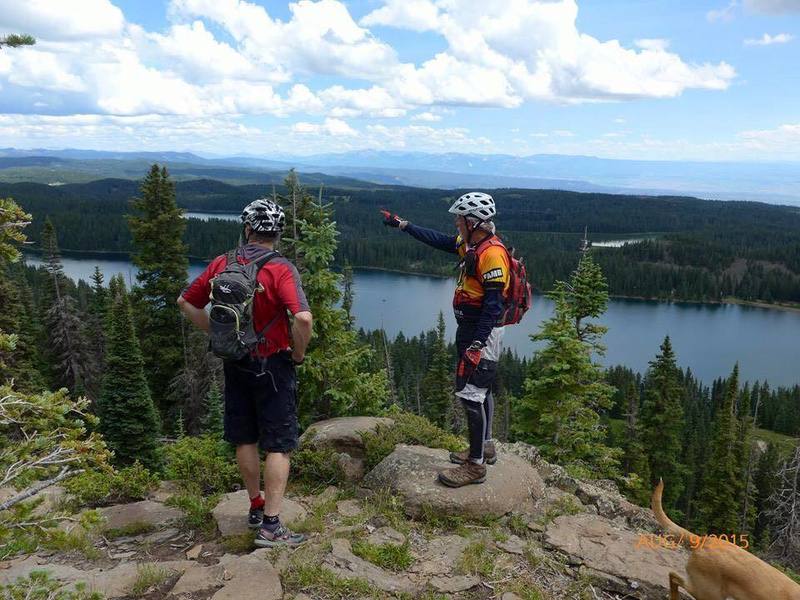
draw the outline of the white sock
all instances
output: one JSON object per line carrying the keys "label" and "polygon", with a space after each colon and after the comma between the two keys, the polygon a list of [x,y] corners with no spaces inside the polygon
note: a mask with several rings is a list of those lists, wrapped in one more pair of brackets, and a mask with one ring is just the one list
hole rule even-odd
{"label": "white sock", "polygon": [[470,458],[469,461],[475,464],[484,464],[484,460],[483,458],[479,459],[476,459]]}

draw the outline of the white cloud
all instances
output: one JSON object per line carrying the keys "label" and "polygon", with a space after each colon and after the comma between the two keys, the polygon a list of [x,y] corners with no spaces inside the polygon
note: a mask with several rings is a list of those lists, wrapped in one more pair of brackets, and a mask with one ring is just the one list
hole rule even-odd
{"label": "white cloud", "polygon": [[357,136],[358,134],[349,124],[342,120],[334,118],[328,118],[321,124],[317,124],[306,122],[301,122],[295,123],[292,127],[292,131],[298,134],[307,135],[350,136]]}
{"label": "white cloud", "polygon": [[441,121],[442,117],[441,115],[426,111],[427,112],[418,113],[411,116],[411,121],[436,122]]}
{"label": "white cloud", "polygon": [[760,130],[751,130],[740,132],[738,137],[746,148],[773,157],[781,157],[794,160],[800,160],[800,123],[784,124],[774,129]]}
{"label": "white cloud", "polygon": [[710,22],[728,22],[734,19],[735,13],[735,9],[739,6],[739,2],[736,0],[731,0],[727,6],[721,8],[709,10],[706,14],[706,19]]}
{"label": "white cloud", "polygon": [[795,12],[800,12],[800,2],[797,0],[744,0],[746,8],[753,11],[770,14],[785,14]]}
{"label": "white cloud", "polygon": [[428,0],[388,0],[383,6],[371,12],[360,20],[360,24],[367,26],[379,25],[399,27],[417,31],[435,30],[439,24],[439,11],[436,5]]}
{"label": "white cloud", "polygon": [[122,11],[107,0],[0,0],[0,32],[25,33],[52,40],[72,40],[120,35],[124,24],[124,17]]}
{"label": "white cloud", "polygon": [[639,39],[635,40],[635,45],[644,50],[650,50],[658,52],[661,51],[665,51],[669,45],[669,40],[658,38],[647,38],[643,39]]}
{"label": "white cloud", "polygon": [[794,39],[793,35],[785,33],[780,33],[773,36],[765,32],[761,38],[752,38],[743,40],[745,45],[754,46],[752,45],[763,46],[787,43]]}

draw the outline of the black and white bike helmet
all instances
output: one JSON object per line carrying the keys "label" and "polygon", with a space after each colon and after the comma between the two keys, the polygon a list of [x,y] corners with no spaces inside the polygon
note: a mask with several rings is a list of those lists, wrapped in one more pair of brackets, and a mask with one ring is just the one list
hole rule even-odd
{"label": "black and white bike helmet", "polygon": [[454,214],[467,217],[473,217],[481,221],[487,221],[493,218],[496,214],[495,202],[492,197],[488,194],[480,192],[470,192],[463,195],[456,200],[450,208],[448,212]]}
{"label": "black and white bike helmet", "polygon": [[241,215],[241,220],[243,225],[249,225],[254,232],[262,233],[279,232],[283,230],[285,223],[285,215],[283,209],[274,201],[266,198],[262,198],[253,201],[244,208]]}

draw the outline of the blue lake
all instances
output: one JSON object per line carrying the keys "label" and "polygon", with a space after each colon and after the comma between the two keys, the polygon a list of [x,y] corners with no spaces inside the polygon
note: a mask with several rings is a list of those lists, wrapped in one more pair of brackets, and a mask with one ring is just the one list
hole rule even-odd
{"label": "blue lake", "polygon": [[[656,302],[614,299],[600,322],[610,329],[603,340],[608,350],[600,360],[605,365],[622,364],[643,372],[656,353],[665,335],[670,335],[680,365],[690,369],[707,384],[717,377],[728,375],[738,360],[743,378],[751,381],[767,379],[773,386],[800,384],[800,313],[746,306]],[[444,313],[450,338],[456,329],[450,306],[454,281],[447,279],[357,269],[354,277],[355,296],[353,309],[357,326],[367,329],[384,328],[391,338],[401,331],[409,337],[434,327],[440,310]],[[107,278],[120,272],[130,284],[135,278],[135,269],[127,259],[104,256],[98,257],[63,257],[65,273],[72,278],[89,280],[96,264]],[[551,315],[554,306],[548,299],[537,296],[533,308],[519,325],[507,328],[505,343],[521,354],[529,355],[535,348],[528,335],[537,331],[542,321]],[[191,278],[201,272],[205,264],[191,264]],[[27,256],[28,264],[40,263],[37,257]]]}

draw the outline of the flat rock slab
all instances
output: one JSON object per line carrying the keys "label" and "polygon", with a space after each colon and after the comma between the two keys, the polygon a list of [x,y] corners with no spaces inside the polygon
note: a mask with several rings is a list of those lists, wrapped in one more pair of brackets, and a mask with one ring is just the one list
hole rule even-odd
{"label": "flat rock slab", "polygon": [[440,592],[449,594],[462,592],[470,589],[480,584],[480,579],[472,575],[464,575],[451,577],[439,576],[434,576],[429,582],[433,588]]}
{"label": "flat rock slab", "polygon": [[332,551],[325,559],[325,566],[337,575],[347,578],[360,578],[365,579],[377,588],[390,593],[399,593],[414,594],[419,591],[419,586],[410,580],[408,576],[401,574],[397,575],[387,571],[353,554],[349,540],[335,537],[332,541]]}
{"label": "flat rock slab", "polygon": [[394,546],[402,546],[406,541],[406,536],[403,534],[390,527],[380,527],[369,535],[367,539],[368,543],[377,546],[391,545]]}
{"label": "flat rock slab", "polygon": [[658,597],[667,597],[669,571],[674,571],[685,578],[685,566],[689,553],[683,549],[652,548],[642,542],[641,536],[646,534],[613,526],[611,521],[597,515],[579,514],[558,516],[547,528],[545,535],[545,544],[566,554],[573,563],[585,565],[597,577],[603,578],[603,574],[607,574],[608,589],[641,598]]}
{"label": "flat rock slab", "polygon": [[484,483],[469,485],[455,489],[444,486],[437,480],[438,472],[454,466],[449,461],[449,452],[442,449],[433,449],[420,446],[398,445],[393,452],[382,461],[365,477],[363,485],[374,491],[389,491],[402,497],[406,514],[412,517],[418,517],[428,510],[436,514],[480,518],[490,516],[501,517],[542,494],[544,489],[544,483],[536,470],[531,464],[519,457],[511,454],[499,454],[497,464],[487,467],[487,476]]}
{"label": "flat rock slab", "polygon": [[362,506],[360,501],[356,499],[339,500],[336,504],[337,512],[345,517],[354,517],[358,515],[362,512]]}
{"label": "flat rock slab", "polygon": [[506,552],[517,555],[523,554],[525,547],[525,541],[515,535],[511,535],[507,540],[495,542],[497,547]]}
{"label": "flat rock slab", "polygon": [[[218,528],[222,536],[240,535],[252,530],[247,527],[247,515],[250,505],[250,501],[246,489],[235,492],[225,494],[212,512]],[[282,508],[280,516],[282,522],[287,525],[303,519],[308,515],[305,508],[295,501],[284,497],[282,504]]]}
{"label": "flat rock slab", "polygon": [[203,566],[196,563],[185,571],[170,592],[170,594],[176,596],[184,594],[191,594],[223,585],[225,583],[224,579],[225,569],[222,565]]}
{"label": "flat rock slab", "polygon": [[456,535],[448,535],[439,538],[435,538],[426,543],[420,551],[414,553],[416,560],[408,570],[421,576],[444,575],[452,573],[469,542],[466,538]]}
{"label": "flat rock slab", "polygon": [[105,519],[105,527],[109,529],[118,529],[135,524],[144,523],[157,527],[168,524],[184,516],[181,510],[150,500],[143,501],[126,504],[115,505],[98,509],[99,514]]}
{"label": "flat rock slab", "polygon": [[126,595],[135,582],[139,574],[139,569],[145,565],[149,565],[166,570],[170,574],[181,573],[195,564],[190,561],[169,561],[150,563],[123,562],[110,569],[99,569],[83,570],[67,565],[49,564],[39,557],[32,556],[20,561],[13,562],[9,568],[0,571],[0,585],[12,582],[19,577],[28,577],[32,571],[47,571],[53,578],[58,580],[67,588],[71,588],[77,583],[84,582],[89,590],[99,592],[109,599]]}
{"label": "flat rock slab", "polygon": [[280,600],[283,595],[279,572],[267,561],[264,553],[257,551],[249,555],[243,556],[237,556],[225,555],[220,560],[220,565],[224,570],[223,577],[225,586],[212,596],[212,600]]}
{"label": "flat rock slab", "polygon": [[358,416],[356,417],[339,417],[314,423],[304,432],[300,439],[300,443],[315,448],[331,448],[336,451],[347,454],[354,458],[364,458],[365,452],[361,432],[374,432],[379,424],[390,425],[395,422],[389,418]]}

